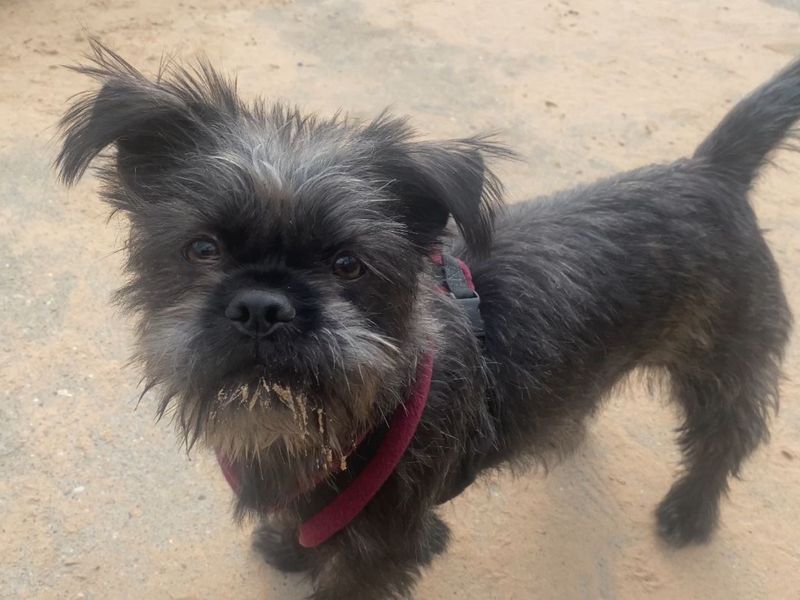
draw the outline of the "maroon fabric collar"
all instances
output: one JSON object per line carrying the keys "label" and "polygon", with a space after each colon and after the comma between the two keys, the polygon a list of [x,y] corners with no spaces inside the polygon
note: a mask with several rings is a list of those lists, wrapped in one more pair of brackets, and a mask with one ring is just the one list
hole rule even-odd
{"label": "maroon fabric collar", "polygon": [[406,450],[415,433],[427,402],[431,384],[433,369],[433,354],[429,352],[423,358],[417,369],[416,385],[411,395],[405,403],[395,411],[385,438],[375,454],[366,466],[352,482],[322,510],[302,523],[299,528],[298,541],[303,547],[314,547],[324,542],[351,522],[364,508],[380,489],[393,472]]}
{"label": "maroon fabric collar", "polygon": [[[302,522],[298,531],[298,542],[305,547],[316,547],[347,526],[369,503],[393,472],[412,440],[426,405],[431,385],[434,361],[433,352],[429,350],[422,358],[417,368],[415,385],[406,401],[395,410],[387,431],[376,451],[355,478],[323,508]],[[238,466],[222,454],[217,453],[217,458],[224,476],[235,493],[239,494],[241,487],[241,478]],[[471,274],[466,264],[459,260],[459,264],[470,289],[475,290]],[[435,254],[431,257],[434,264],[442,265],[442,254]],[[443,291],[448,291],[445,282]]]}
{"label": "maroon fabric collar", "polygon": [[[368,504],[393,472],[411,442],[425,408],[431,385],[433,369],[433,352],[428,352],[423,357],[417,368],[415,387],[406,402],[394,412],[388,430],[376,452],[357,476],[328,504],[301,524],[298,531],[298,542],[305,547],[316,547],[347,526]],[[238,466],[221,453],[217,453],[217,459],[223,474],[230,487],[239,495],[241,487],[241,479]]]}

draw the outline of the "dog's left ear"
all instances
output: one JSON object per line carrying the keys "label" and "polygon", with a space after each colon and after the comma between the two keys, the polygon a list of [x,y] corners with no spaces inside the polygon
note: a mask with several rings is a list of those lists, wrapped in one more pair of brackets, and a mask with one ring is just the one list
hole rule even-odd
{"label": "dog's left ear", "polygon": [[451,216],[462,234],[469,250],[477,255],[488,252],[492,240],[494,216],[502,204],[502,185],[485,163],[485,157],[511,157],[513,153],[487,139],[473,138],[446,142],[423,142],[405,141],[388,149],[383,156],[378,155],[381,176],[386,178],[388,188],[398,197],[398,216],[405,223],[414,242],[427,250],[441,238]]}

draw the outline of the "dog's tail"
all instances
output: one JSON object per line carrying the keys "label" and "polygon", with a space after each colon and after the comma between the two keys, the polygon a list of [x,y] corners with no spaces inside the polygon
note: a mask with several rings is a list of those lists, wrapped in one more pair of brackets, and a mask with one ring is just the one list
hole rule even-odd
{"label": "dog's tail", "polygon": [[703,161],[716,171],[746,186],[750,185],[760,169],[768,160],[769,153],[781,145],[792,133],[792,127],[800,117],[800,60],[798,58],[767,82],[743,99],[728,113],[714,130],[697,148],[694,158]]}

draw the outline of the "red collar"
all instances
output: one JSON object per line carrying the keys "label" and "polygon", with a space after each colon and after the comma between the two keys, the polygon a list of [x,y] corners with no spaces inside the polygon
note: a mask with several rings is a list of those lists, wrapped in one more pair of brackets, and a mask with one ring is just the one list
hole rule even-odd
{"label": "red collar", "polygon": [[[305,547],[316,547],[347,526],[370,502],[393,472],[412,440],[426,405],[431,385],[433,369],[433,352],[429,351],[422,358],[417,368],[415,385],[406,401],[395,410],[382,441],[366,464],[350,483],[324,507],[301,523],[298,532],[299,543]],[[239,495],[241,485],[239,467],[222,454],[217,453],[218,462],[227,481],[233,490]],[[469,288],[474,295],[474,287],[469,267],[458,259],[457,263]],[[441,253],[431,257],[435,264],[443,266]],[[442,287],[444,291],[450,291],[448,284],[450,278],[446,277]]]}
{"label": "red collar", "polygon": [[[328,504],[301,524],[298,531],[298,542],[305,547],[316,547],[345,527],[360,513],[380,489],[393,472],[412,440],[426,405],[430,389],[433,370],[433,355],[430,351],[424,355],[417,369],[415,387],[406,402],[395,411],[385,436],[376,451],[358,475]],[[238,495],[241,488],[240,468],[221,453],[216,453],[219,465],[229,485]]]}
{"label": "red collar", "polygon": [[415,433],[427,402],[431,384],[433,368],[433,353],[426,353],[417,369],[416,386],[407,401],[395,412],[384,440],[371,460],[353,481],[327,506],[300,525],[298,537],[300,545],[307,547],[314,547],[322,543],[349,524],[363,509],[375,495],[392,473],[405,452]]}

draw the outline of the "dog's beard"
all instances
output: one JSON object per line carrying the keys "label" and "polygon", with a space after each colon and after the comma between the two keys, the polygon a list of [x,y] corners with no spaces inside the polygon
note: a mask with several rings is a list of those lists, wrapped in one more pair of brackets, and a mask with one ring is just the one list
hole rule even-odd
{"label": "dog's beard", "polygon": [[383,390],[402,389],[401,385],[385,385],[394,380],[401,369],[403,352],[398,342],[362,324],[355,318],[353,307],[343,302],[331,302],[323,320],[329,324],[305,335],[301,341],[287,340],[278,348],[267,348],[257,363],[249,358],[242,361],[241,345],[253,346],[256,342],[237,340],[232,348],[226,348],[204,324],[203,309],[190,301],[154,316],[143,318],[139,330],[138,358],[144,365],[146,390],[157,389],[159,396],[159,415],[171,414],[188,448],[198,443],[234,459],[259,460],[264,452],[277,449],[288,457],[301,455],[316,463],[342,466],[345,456],[361,436],[400,399],[386,396]]}

